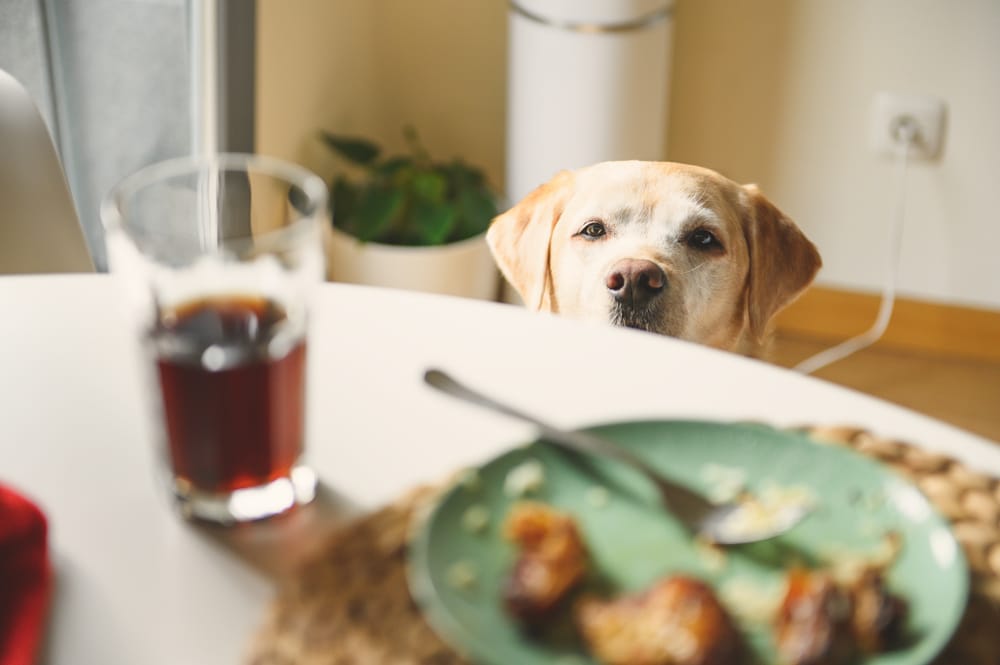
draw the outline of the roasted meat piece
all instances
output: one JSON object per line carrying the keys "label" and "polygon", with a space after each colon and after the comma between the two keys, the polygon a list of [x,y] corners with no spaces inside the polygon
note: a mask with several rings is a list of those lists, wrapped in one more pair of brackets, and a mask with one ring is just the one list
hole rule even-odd
{"label": "roasted meat piece", "polygon": [[521,620],[530,621],[545,618],[584,576],[586,571],[587,555],[582,539],[574,521],[570,516],[540,503],[526,502],[515,505],[508,517],[505,526],[506,536],[517,545],[520,551],[507,582],[504,592],[505,605],[510,613]]}
{"label": "roasted meat piece", "polygon": [[866,569],[850,587],[850,591],[853,601],[852,631],[856,642],[864,653],[876,653],[890,649],[898,645],[902,638],[908,606],[904,599],[888,593],[881,570],[875,567]]}
{"label": "roasted meat piece", "polygon": [[744,645],[732,621],[710,588],[703,582],[683,576],[675,576],[660,581],[642,593],[607,601],[594,598],[582,598],[575,608],[575,622],[591,653],[599,660],[610,665],[734,665],[743,662]]}
{"label": "roasted meat piece", "polygon": [[830,575],[796,568],[789,572],[786,594],[776,618],[775,637],[779,660],[784,665],[839,665],[850,662],[856,653],[851,635],[851,622],[852,610],[850,597],[834,580]]}
{"label": "roasted meat piece", "polygon": [[784,665],[840,665],[854,662],[860,655],[881,652],[896,646],[901,636],[907,612],[906,601],[889,593],[879,567],[866,568],[849,586],[839,586],[829,574],[796,569],[789,573],[786,595],[778,614],[775,633],[780,662]]}

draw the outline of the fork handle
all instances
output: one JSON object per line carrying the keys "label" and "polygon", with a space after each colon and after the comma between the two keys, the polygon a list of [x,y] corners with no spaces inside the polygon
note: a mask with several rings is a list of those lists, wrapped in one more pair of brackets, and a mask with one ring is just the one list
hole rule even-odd
{"label": "fork handle", "polygon": [[441,370],[431,368],[424,373],[424,382],[446,393],[464,400],[524,421],[534,425],[545,440],[575,452],[584,451],[613,458],[630,466],[653,480],[659,486],[665,481],[652,472],[648,465],[632,453],[597,436],[585,432],[564,430],[525,412],[480,393],[459,382]]}

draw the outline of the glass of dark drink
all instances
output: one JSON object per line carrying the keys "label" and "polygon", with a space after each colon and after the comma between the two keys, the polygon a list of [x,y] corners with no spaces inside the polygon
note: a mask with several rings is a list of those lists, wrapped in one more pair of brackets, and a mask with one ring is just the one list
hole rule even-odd
{"label": "glass of dark drink", "polygon": [[139,327],[161,439],[160,447],[171,490],[183,515],[223,524],[267,518],[313,500],[317,478],[303,462],[308,308],[309,291],[323,279],[324,265],[319,229],[326,214],[327,189],[320,178],[302,168],[275,159],[246,155],[212,155],[172,160],[149,166],[126,178],[107,195],[101,208],[111,272],[118,274]]}

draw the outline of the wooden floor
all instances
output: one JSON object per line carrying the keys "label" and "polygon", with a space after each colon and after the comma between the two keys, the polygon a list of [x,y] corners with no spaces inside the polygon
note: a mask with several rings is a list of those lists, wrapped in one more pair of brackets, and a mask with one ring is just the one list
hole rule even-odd
{"label": "wooden floor", "polygon": [[[927,355],[875,346],[819,370],[815,376],[892,402],[934,417],[1000,443],[1000,363],[980,362]],[[789,367],[830,346],[830,342],[778,333],[769,357],[776,364]]]}

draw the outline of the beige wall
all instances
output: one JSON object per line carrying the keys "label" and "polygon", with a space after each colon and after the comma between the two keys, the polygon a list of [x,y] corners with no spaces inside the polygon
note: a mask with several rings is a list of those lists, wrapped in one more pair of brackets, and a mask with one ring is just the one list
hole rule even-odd
{"label": "beige wall", "polygon": [[371,3],[360,0],[258,0],[258,19],[256,130],[257,151],[298,162],[327,177],[332,164],[315,137],[320,127],[369,134],[380,131],[377,100],[375,93],[377,79],[373,56],[375,45]]}
{"label": "beige wall", "polygon": [[[827,263],[819,279],[824,284],[873,291],[880,289],[887,251],[886,226],[893,204],[893,164],[874,155],[867,144],[869,110],[873,93],[882,89],[940,95],[948,102],[949,115],[943,159],[935,163],[915,165],[911,172],[901,272],[901,292],[915,297],[1000,308],[1000,213],[995,203],[1000,179],[1000,1],[980,0],[677,0],[673,76],[668,141],[670,159],[710,166],[737,180],[757,182],[818,244]],[[329,176],[332,163],[313,137],[317,128],[369,134],[399,148],[399,128],[407,121],[417,126],[431,151],[444,156],[459,155],[485,167],[494,182],[502,186],[505,88],[506,2],[497,0],[259,0],[258,150],[293,159]]]}
{"label": "beige wall", "polygon": [[491,0],[258,0],[258,54],[257,131],[258,151],[295,160],[328,177],[334,164],[314,135],[321,128],[337,133],[358,134],[373,138],[391,150],[403,149],[402,126],[414,124],[431,153],[442,158],[459,156],[486,169],[488,175],[499,187],[503,171],[506,46],[506,4]]}
{"label": "beige wall", "polygon": [[755,181],[817,241],[826,263],[819,280],[829,285],[877,291],[884,278],[888,223],[895,199],[893,163],[874,155],[868,144],[870,102],[877,90],[934,94],[948,103],[948,123],[942,160],[916,165],[910,171],[900,275],[901,292],[917,297],[1000,308],[1000,209],[997,205],[1000,180],[1000,3],[993,0],[777,0],[746,2],[726,0],[679,0],[669,141],[671,159],[699,163],[719,170],[740,181]]}

